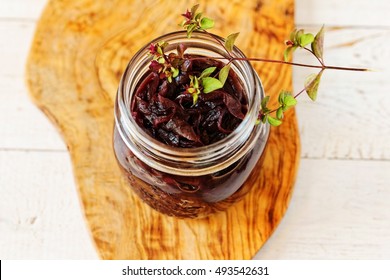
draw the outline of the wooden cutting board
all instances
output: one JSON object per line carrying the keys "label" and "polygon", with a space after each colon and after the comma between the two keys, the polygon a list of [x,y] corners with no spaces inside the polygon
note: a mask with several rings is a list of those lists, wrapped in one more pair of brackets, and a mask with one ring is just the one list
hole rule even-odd
{"label": "wooden cutting board", "polygon": [[[251,259],[270,236],[286,211],[291,196],[299,159],[299,141],[295,112],[289,112],[282,127],[272,129],[263,164],[258,165],[246,184],[253,185],[251,192],[240,202],[224,212],[199,220],[181,220],[159,214],[140,201],[131,191],[121,174],[112,150],[113,112],[114,99],[121,74],[132,55],[149,40],[168,32],[179,30],[180,15],[188,7],[185,1],[71,0],[49,2],[38,24],[27,65],[27,81],[33,100],[58,128],[68,147],[85,216],[98,251],[102,259]],[[257,56],[281,59],[284,48],[284,42],[293,26],[293,0],[243,0],[226,2],[218,0],[198,1],[203,12],[217,21],[213,32],[224,36],[237,31],[241,32],[236,44],[249,56]],[[291,67],[272,64],[256,64],[255,67],[264,83],[267,94],[277,96],[279,90],[291,87]]]}

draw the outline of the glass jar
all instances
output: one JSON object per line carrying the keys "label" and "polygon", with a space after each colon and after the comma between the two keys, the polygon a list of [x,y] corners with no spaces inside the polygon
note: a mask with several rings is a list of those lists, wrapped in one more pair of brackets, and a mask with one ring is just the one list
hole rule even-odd
{"label": "glass jar", "polygon": [[[169,43],[165,50],[169,52],[176,52],[176,48],[179,43],[184,43],[187,47],[186,53],[196,55],[214,57],[226,57],[226,52],[220,43],[206,34],[194,32],[189,40],[184,31],[166,34],[152,41],[135,54],[129,63],[121,79],[118,90],[115,105],[114,149],[117,160],[131,187],[141,198],[145,202],[155,209],[165,214],[183,218],[192,218],[203,217],[217,211],[224,210],[232,204],[240,199],[248,192],[250,185],[244,184],[262,155],[269,133],[269,126],[261,123],[256,125],[261,100],[264,96],[263,87],[257,74],[248,61],[233,61],[230,68],[235,72],[243,86],[248,99],[248,111],[245,117],[236,129],[225,138],[215,143],[201,147],[189,148],[182,148],[172,147],[160,142],[152,137],[139,127],[131,115],[130,109],[132,97],[140,80],[148,70],[151,58],[147,55],[150,44],[162,41]],[[239,49],[234,46],[233,55],[237,57],[246,57]]]}

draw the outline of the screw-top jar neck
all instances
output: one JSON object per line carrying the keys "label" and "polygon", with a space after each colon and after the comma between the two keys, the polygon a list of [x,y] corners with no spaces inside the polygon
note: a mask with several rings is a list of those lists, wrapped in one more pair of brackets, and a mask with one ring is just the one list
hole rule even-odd
{"label": "screw-top jar neck", "polygon": [[[265,95],[259,78],[249,62],[236,60],[231,63],[231,68],[241,81],[248,99],[248,112],[238,127],[225,138],[215,143],[206,146],[190,148],[179,148],[169,146],[153,138],[140,127],[131,116],[130,108],[133,95],[140,80],[148,70],[151,58],[148,54],[149,43],[136,53],[129,63],[124,73],[119,86],[115,107],[115,117],[117,129],[124,142],[133,153],[137,157],[149,166],[163,172],[179,175],[196,176],[213,173],[229,166],[251,150],[260,135],[268,133],[268,126],[263,124],[255,125],[261,100]],[[151,43],[164,41],[170,44],[166,47],[166,52],[175,52],[178,44],[183,43],[187,48],[186,53],[196,55],[214,57],[227,57],[225,49],[217,42],[206,34],[194,32],[191,38],[186,37],[185,31],[166,34],[152,41]],[[234,47],[232,54],[236,57],[246,57],[238,48]],[[222,38],[215,36],[222,42]]]}

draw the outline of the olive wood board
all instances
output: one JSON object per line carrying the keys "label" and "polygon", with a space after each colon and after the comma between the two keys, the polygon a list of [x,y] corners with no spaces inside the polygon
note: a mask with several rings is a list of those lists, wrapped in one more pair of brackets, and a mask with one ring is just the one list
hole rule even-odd
{"label": "olive wood board", "polygon": [[[179,29],[180,14],[191,6],[185,1],[84,0],[60,1],[49,1],[38,23],[27,64],[27,81],[33,101],[59,129],[71,155],[73,170],[86,221],[100,257],[104,259],[251,259],[270,236],[285,214],[292,192],[298,166],[300,145],[295,112],[291,111],[285,117],[284,123],[279,128],[272,128],[262,164],[258,164],[246,183],[252,186],[250,192],[240,201],[227,210],[202,219],[179,219],[166,216],[153,210],[132,193],[116,162],[112,146],[113,118],[113,104],[120,77],[132,55],[146,43],[163,34]],[[231,1],[227,2],[212,0],[200,0],[200,10],[216,21],[213,32],[222,36],[241,31],[236,43],[249,58],[255,56],[282,59],[285,41],[293,27],[294,0]],[[284,65],[257,62],[254,66],[261,78],[267,94],[276,97],[280,89],[291,88],[291,67]]]}

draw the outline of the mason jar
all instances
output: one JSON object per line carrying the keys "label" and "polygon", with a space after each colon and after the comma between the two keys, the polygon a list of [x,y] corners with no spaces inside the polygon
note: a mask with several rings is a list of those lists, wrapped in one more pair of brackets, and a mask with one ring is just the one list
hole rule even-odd
{"label": "mason jar", "polygon": [[[135,54],[129,63],[121,79],[115,103],[115,123],[113,141],[114,151],[118,162],[129,183],[129,187],[146,203],[156,210],[168,215],[183,218],[194,218],[203,217],[218,211],[222,211],[243,197],[249,190],[251,186],[245,183],[251,172],[255,172],[254,167],[261,158],[268,138],[269,130],[268,124],[256,124],[261,100],[264,96],[264,91],[258,75],[249,62],[244,60],[234,60],[231,64],[231,71],[234,71],[243,87],[248,99],[248,110],[243,120],[234,131],[224,138],[212,144],[200,147],[188,148],[172,147],[157,140],[143,130],[133,119],[130,111],[132,98],[137,86],[148,71],[151,58],[148,54],[149,44],[164,41],[170,44],[165,49],[166,53],[175,52],[178,44],[183,43],[187,48],[186,53],[193,55],[213,57],[228,57],[222,43],[223,39],[213,34],[213,38],[204,33],[194,32],[191,38],[186,38],[186,31],[166,34],[150,42]],[[232,53],[235,57],[244,58],[244,54],[235,46]]]}

